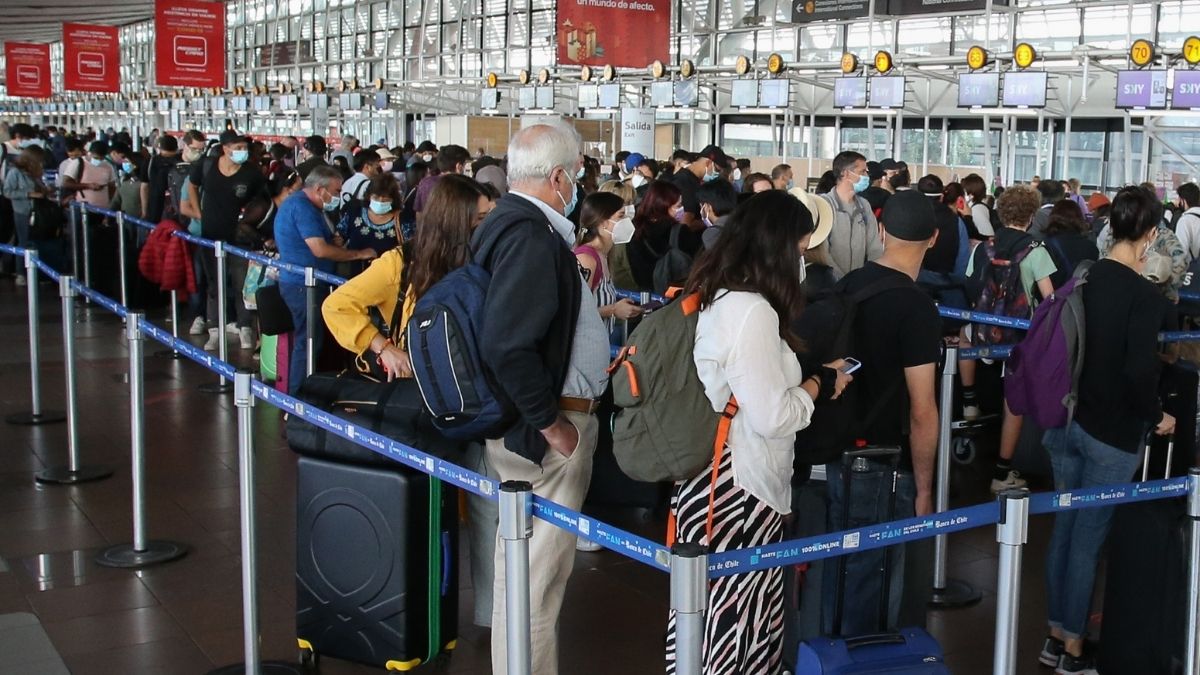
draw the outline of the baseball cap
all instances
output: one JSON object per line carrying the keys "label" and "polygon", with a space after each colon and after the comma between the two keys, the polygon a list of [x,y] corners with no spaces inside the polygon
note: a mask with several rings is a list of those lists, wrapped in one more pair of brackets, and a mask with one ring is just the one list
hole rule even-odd
{"label": "baseball cap", "polygon": [[905,162],[896,160],[893,158],[886,158],[879,163],[882,171],[902,171],[908,168]]}
{"label": "baseball cap", "polygon": [[869,161],[871,162],[867,162],[867,168],[870,180],[873,181],[880,179],[884,176],[884,170],[879,162]]}
{"label": "baseball cap", "polygon": [[937,175],[930,174],[923,177],[918,181],[917,190],[928,197],[937,197],[941,196],[944,190],[944,185],[941,179]]}
{"label": "baseball cap", "polygon": [[719,166],[723,168],[727,167],[730,163],[730,159],[719,146],[713,145],[709,145],[698,153],[700,157],[709,159]]}
{"label": "baseball cap", "polygon": [[626,173],[630,173],[646,158],[640,153],[631,153],[626,158],[623,165]]}
{"label": "baseball cap", "polygon": [[248,143],[249,139],[246,137],[231,129],[227,129],[220,134],[220,145],[226,145],[240,143]]}
{"label": "baseball cap", "polygon": [[914,242],[926,241],[932,238],[936,230],[935,217],[931,201],[918,191],[900,191],[890,197],[883,208],[881,219],[886,233],[900,240]]}
{"label": "baseball cap", "polygon": [[1111,203],[1109,199],[1103,192],[1094,192],[1089,198],[1087,204],[1089,211],[1094,211]]}

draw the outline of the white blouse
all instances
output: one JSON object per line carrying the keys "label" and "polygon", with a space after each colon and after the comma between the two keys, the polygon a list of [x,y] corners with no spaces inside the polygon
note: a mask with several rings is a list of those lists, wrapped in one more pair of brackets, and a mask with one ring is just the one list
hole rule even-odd
{"label": "white blouse", "polygon": [[795,434],[810,423],[814,406],[812,398],[801,387],[803,376],[796,355],[780,337],[778,316],[761,294],[747,292],[721,292],[714,303],[699,314],[693,360],[714,411],[722,411],[732,394],[737,398],[739,411],[732,421],[728,445],[732,454],[735,485],[747,491],[781,514],[790,514],[792,468]]}

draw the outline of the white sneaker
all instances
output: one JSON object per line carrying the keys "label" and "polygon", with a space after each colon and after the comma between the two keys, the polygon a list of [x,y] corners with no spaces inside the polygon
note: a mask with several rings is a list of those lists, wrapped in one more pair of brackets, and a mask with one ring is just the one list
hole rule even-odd
{"label": "white sneaker", "polygon": [[1019,472],[1014,470],[1010,470],[1005,480],[992,479],[990,488],[993,493],[997,493],[1009,489],[1018,489],[1027,487],[1027,481],[1021,478]]}
{"label": "white sneaker", "polygon": [[207,327],[205,317],[196,317],[189,328],[189,334],[196,336],[203,335]]}
{"label": "white sneaker", "polygon": [[238,335],[240,330],[235,321],[226,324],[226,332],[234,335]]}
{"label": "white sneaker", "polygon": [[246,350],[254,349],[255,345],[255,339],[253,329],[249,327],[244,327],[239,329],[238,333],[240,341],[240,345],[241,349]]}
{"label": "white sneaker", "polygon": [[207,351],[214,351],[218,350],[220,337],[217,328],[212,328],[208,329],[209,337],[204,345],[203,349]]}
{"label": "white sneaker", "polygon": [[27,285],[27,281],[25,276],[18,274],[15,278],[15,282],[16,286],[23,287]]}
{"label": "white sneaker", "polygon": [[603,546],[595,542],[582,538],[577,537],[576,548],[577,551],[586,552],[597,552],[603,550]]}

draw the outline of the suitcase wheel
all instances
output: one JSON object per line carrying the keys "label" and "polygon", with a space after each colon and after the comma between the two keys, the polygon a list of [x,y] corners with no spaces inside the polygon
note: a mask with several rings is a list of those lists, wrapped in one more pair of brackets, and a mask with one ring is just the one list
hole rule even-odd
{"label": "suitcase wheel", "polygon": [[395,661],[395,660],[386,662],[385,667],[387,671],[391,671],[406,672],[415,668],[423,662],[420,658],[407,661]]}
{"label": "suitcase wheel", "polygon": [[952,457],[958,464],[968,465],[972,463],[976,456],[976,446],[973,438],[961,436],[957,436],[952,443]]}
{"label": "suitcase wheel", "polygon": [[319,664],[319,655],[313,648],[310,642],[306,640],[298,638],[298,661],[304,667],[309,669],[314,668]]}

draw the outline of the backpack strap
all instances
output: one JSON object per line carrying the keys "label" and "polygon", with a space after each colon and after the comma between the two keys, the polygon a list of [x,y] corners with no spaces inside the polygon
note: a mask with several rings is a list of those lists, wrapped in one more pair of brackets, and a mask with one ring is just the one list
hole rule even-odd
{"label": "backpack strap", "polygon": [[[719,479],[720,465],[724,455],[733,419],[739,411],[739,406],[735,397],[731,396],[721,414],[714,442],[714,454],[710,476],[709,501],[706,519],[706,545],[712,546],[715,512],[715,490]],[[669,509],[668,514],[666,545],[670,548],[675,542],[676,524],[675,509]]]}

